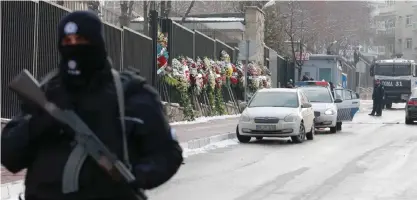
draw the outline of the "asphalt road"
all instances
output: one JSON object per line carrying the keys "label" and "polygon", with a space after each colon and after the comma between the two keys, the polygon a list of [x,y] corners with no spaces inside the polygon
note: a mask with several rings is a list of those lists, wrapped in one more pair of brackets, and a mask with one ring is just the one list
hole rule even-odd
{"label": "asphalt road", "polygon": [[[255,141],[249,144],[239,144],[188,157],[186,162],[174,178],[164,185],[154,190],[147,192],[151,200],[283,200],[408,200],[417,200],[417,178],[415,174],[417,170],[417,125],[404,125],[404,109],[395,109],[383,112],[383,117],[374,117],[368,116],[366,111],[358,114],[352,122],[343,124],[343,131],[335,134],[325,133],[318,134],[313,141],[308,141],[302,144],[294,144],[288,143],[284,140],[273,140]],[[398,108],[404,105],[394,105]]]}

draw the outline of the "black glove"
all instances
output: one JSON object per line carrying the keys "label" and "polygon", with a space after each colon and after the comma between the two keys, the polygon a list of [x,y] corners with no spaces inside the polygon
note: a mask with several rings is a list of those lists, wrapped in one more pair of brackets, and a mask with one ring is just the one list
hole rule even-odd
{"label": "black glove", "polygon": [[41,112],[42,112],[41,108],[37,105],[28,101],[25,101],[20,104],[22,112],[25,114],[36,115],[40,113]]}
{"label": "black glove", "polygon": [[31,116],[29,119],[29,129],[31,133],[31,134],[30,138],[35,139],[42,135],[43,133],[48,132],[55,132],[54,128],[58,133],[59,129],[60,123],[51,116],[37,105],[28,101],[24,101],[26,102],[21,103],[21,109],[24,114],[27,114]]}

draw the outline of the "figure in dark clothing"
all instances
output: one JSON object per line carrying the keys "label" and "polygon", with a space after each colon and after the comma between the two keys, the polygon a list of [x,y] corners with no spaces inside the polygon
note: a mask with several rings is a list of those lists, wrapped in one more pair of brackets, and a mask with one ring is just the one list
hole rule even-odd
{"label": "figure in dark clothing", "polygon": [[[49,80],[42,88],[48,99],[62,109],[73,110],[89,127],[112,153],[121,160],[123,156],[123,132],[121,128],[116,89],[102,34],[103,24],[97,16],[87,11],[76,11],[63,18],[58,26],[59,38],[58,45],[61,58],[57,75]],[[81,169],[79,180],[79,191],[65,195],[62,191],[63,172],[70,153],[74,147],[74,134],[70,128],[58,122],[48,114],[36,106],[26,103],[21,108],[22,112],[8,123],[4,128],[1,135],[1,164],[15,174],[27,168],[25,183],[25,200],[130,200],[131,196],[127,196],[126,186],[115,182],[91,157],[87,157]],[[149,189],[154,188],[166,182],[176,173],[183,161],[182,150],[171,131],[170,125],[164,114],[159,95],[145,80],[132,72],[122,72],[120,76],[124,91],[126,136],[128,141],[129,161],[132,166],[131,170],[138,180],[130,186],[135,189]]]}
{"label": "figure in dark clothing", "polygon": [[334,99],[334,87],[335,89],[334,84],[330,81],[329,80],[330,89],[333,96]]}
{"label": "figure in dark clothing", "polygon": [[373,116],[373,115],[377,116],[381,116],[384,103],[385,92],[384,87],[380,82],[379,80],[376,80],[375,83],[372,96],[373,103],[373,107],[372,111],[369,115]]}
{"label": "figure in dark clothing", "polygon": [[314,81],[314,79],[312,78],[308,79],[311,81]]}
{"label": "figure in dark clothing", "polygon": [[303,81],[308,81],[309,79],[307,75],[303,75],[302,80]]}
{"label": "figure in dark clothing", "polygon": [[286,88],[294,88],[293,81],[291,78],[287,83]]}

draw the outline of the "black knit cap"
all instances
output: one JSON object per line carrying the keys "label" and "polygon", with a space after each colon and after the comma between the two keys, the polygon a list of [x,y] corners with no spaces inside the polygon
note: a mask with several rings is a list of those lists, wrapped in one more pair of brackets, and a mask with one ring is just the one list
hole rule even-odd
{"label": "black knit cap", "polygon": [[101,21],[95,13],[88,11],[75,11],[62,18],[58,27],[59,47],[61,47],[61,42],[64,37],[69,34],[77,34],[86,38],[92,45],[96,45],[105,49],[103,31],[103,26]]}

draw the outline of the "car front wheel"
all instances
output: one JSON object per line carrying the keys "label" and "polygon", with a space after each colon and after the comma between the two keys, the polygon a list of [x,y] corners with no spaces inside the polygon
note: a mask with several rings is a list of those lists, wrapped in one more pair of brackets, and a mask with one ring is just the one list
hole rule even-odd
{"label": "car front wheel", "polygon": [[336,125],[336,129],[337,131],[341,131],[342,129],[342,122],[337,122]]}
{"label": "car front wheel", "polygon": [[315,127],[314,122],[310,132],[309,131],[306,135],[307,140],[313,140],[314,139],[315,131]]}
{"label": "car front wheel", "polygon": [[299,135],[295,136],[291,136],[291,140],[295,143],[303,143],[306,137],[306,132],[303,122],[301,122],[299,130]]}
{"label": "car front wheel", "polygon": [[413,124],[413,119],[410,119],[406,117],[405,120],[405,124]]}
{"label": "car front wheel", "polygon": [[242,143],[249,143],[251,139],[252,138],[248,136],[244,136],[239,134],[239,129],[237,125],[236,130],[236,136],[239,142]]}

